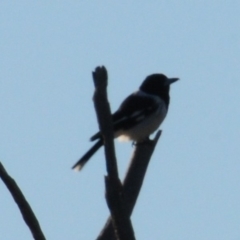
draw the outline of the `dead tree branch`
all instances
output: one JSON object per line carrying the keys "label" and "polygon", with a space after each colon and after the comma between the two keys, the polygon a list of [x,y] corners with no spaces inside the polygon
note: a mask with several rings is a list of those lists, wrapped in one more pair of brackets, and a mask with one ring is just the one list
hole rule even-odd
{"label": "dead tree branch", "polygon": [[[158,131],[154,139],[153,140],[149,140],[136,146],[127,172],[124,179],[123,184],[123,193],[125,201],[125,205],[126,213],[130,217],[132,213],[134,207],[141,188],[148,165],[150,161],[151,156],[153,153],[156,145],[161,135],[161,131]],[[101,232],[97,238],[97,240],[114,240],[114,231],[110,216],[106,222],[106,223]]]}
{"label": "dead tree branch", "polygon": [[20,211],[25,222],[28,226],[35,240],[46,240],[46,239],[41,229],[38,221],[30,206],[14,179],[9,176],[3,165],[2,165],[0,161],[0,176],[2,180],[3,181],[10,192],[16,203],[17,204]]}
{"label": "dead tree branch", "polygon": [[112,239],[125,240],[133,240],[135,239],[133,230],[130,218],[130,215],[126,213],[125,202],[123,195],[123,188],[118,176],[117,163],[115,153],[114,144],[113,137],[114,139],[113,131],[112,120],[110,108],[107,98],[107,70],[103,67],[97,67],[93,73],[93,78],[95,86],[94,98],[93,98],[99,124],[99,128],[103,138],[104,144],[106,161],[107,171],[108,175],[105,177],[106,197],[107,204],[109,209],[111,213],[111,220],[113,224],[114,233],[115,237]]}

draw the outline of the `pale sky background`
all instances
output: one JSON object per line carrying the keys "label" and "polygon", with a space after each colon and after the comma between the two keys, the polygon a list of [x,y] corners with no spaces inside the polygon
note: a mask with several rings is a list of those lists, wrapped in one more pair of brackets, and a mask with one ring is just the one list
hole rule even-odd
{"label": "pale sky background", "polygon": [[[240,96],[240,0],[224,1],[219,0],[205,1],[176,0],[156,1],[15,1],[0,1],[0,152],[0,159],[9,173],[16,180],[36,214],[47,239],[91,240],[96,238],[109,214],[105,203],[103,177],[106,172],[102,149],[82,171],[78,174],[69,169],[90,146],[89,137],[98,129],[92,102],[93,86],[91,73],[97,65],[105,65],[109,74],[109,98],[113,112],[125,97],[136,90],[146,76],[152,73],[163,73],[170,77],[179,77],[181,80],[173,85],[171,91],[171,102],[168,116],[161,128],[163,132],[150,163],[143,187],[132,217],[136,238],[140,240],[240,240],[240,234]],[[5,185],[0,182],[0,239],[5,240],[23,239],[30,240],[32,237]],[[123,177],[133,150],[131,143],[119,144],[116,140],[116,148],[120,172]]]}

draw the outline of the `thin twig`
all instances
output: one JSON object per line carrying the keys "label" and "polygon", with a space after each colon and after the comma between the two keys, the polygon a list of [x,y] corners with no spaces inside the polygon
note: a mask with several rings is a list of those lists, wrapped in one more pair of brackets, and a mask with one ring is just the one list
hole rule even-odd
{"label": "thin twig", "polygon": [[35,240],[46,240],[46,239],[41,229],[38,221],[30,206],[14,179],[10,177],[1,162],[0,163],[0,176],[2,180],[3,181],[10,192],[16,203],[17,204],[20,211],[25,222],[28,226]]}

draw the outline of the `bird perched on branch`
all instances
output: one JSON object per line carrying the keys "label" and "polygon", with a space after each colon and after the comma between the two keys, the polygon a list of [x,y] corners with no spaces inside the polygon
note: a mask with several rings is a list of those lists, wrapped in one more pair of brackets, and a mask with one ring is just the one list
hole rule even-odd
{"label": "bird perched on branch", "polygon": [[[126,140],[133,141],[137,143],[148,139],[149,135],[153,133],[158,128],[165,118],[167,114],[170,100],[169,93],[170,89],[170,85],[180,79],[177,78],[168,78],[162,74],[153,74],[146,77],[146,78],[140,86],[138,90],[127,97],[122,103],[116,112],[112,116],[113,129],[115,138],[120,138],[120,140]],[[103,144],[103,139],[100,131],[90,138],[91,141],[96,141],[96,143],[76,162],[72,168],[76,170],[81,170],[86,163]]]}

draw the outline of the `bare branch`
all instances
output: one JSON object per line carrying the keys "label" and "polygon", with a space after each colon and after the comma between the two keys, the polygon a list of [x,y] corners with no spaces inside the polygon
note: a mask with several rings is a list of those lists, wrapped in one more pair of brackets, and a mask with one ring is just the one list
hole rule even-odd
{"label": "bare branch", "polygon": [[133,240],[135,239],[133,230],[129,214],[126,214],[126,210],[124,204],[125,202],[123,198],[123,188],[118,176],[118,172],[113,139],[114,137],[113,130],[111,113],[109,104],[107,98],[107,70],[103,67],[97,67],[93,73],[94,85],[95,83],[94,103],[97,115],[99,126],[100,131],[102,135],[104,142],[105,153],[106,159],[106,163],[108,176],[105,177],[106,197],[107,204],[109,209],[111,213],[111,217],[114,228],[114,234],[113,239],[124,240]]}
{"label": "bare branch", "polygon": [[104,141],[104,145],[106,160],[107,171],[110,177],[117,178],[118,178],[117,162],[116,160],[114,144],[113,139],[114,138],[113,131],[111,112],[109,103],[107,99],[107,71],[105,67],[104,66],[102,67],[97,67],[93,73],[93,77],[95,88],[95,92],[93,98],[95,108],[99,125],[100,133],[101,131]]}
{"label": "bare branch", "polygon": [[[125,203],[126,214],[130,217],[140,191],[144,178],[151,156],[154,150],[159,138],[161,134],[161,131],[158,131],[154,139],[155,140],[149,140],[143,143],[137,145],[135,149],[127,172],[123,184],[123,192]],[[109,217],[104,227],[96,240],[110,240],[114,239],[114,231],[111,219],[111,217]]]}
{"label": "bare branch", "polygon": [[2,180],[5,184],[18,206],[23,218],[25,222],[28,226],[35,240],[46,240],[46,239],[40,227],[39,223],[32,210],[30,206],[26,200],[23,194],[13,178],[9,176],[1,162],[0,163],[0,176]]}

